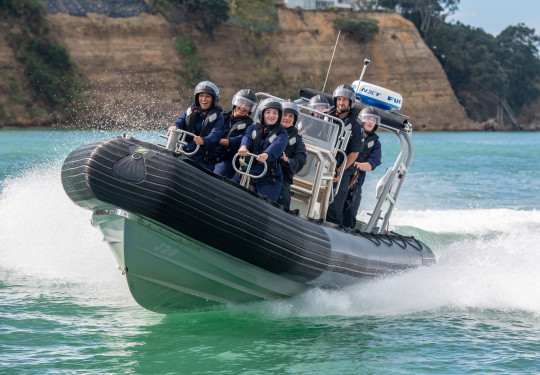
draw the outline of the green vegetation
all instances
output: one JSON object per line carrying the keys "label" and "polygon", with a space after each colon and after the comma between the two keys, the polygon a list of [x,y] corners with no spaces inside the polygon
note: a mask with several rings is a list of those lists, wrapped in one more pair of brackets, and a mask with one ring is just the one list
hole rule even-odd
{"label": "green vegetation", "polygon": [[178,70],[178,72],[181,78],[181,85],[189,87],[204,79],[204,77],[208,75],[202,67],[196,52],[197,52],[195,44],[191,39],[183,36],[180,36],[175,39],[175,48],[182,62],[182,68]]}
{"label": "green vegetation", "polygon": [[4,88],[8,96],[8,100],[12,103],[22,104],[28,99],[24,97],[24,94],[19,84],[14,76],[10,76],[5,73],[1,75],[2,80],[4,83]]}
{"label": "green vegetation", "polygon": [[185,22],[207,33],[212,38],[214,29],[218,26],[227,21],[229,10],[229,5],[227,1],[223,0],[152,0],[150,5],[154,11],[162,13],[167,19],[173,22],[180,23]]}
{"label": "green vegetation", "polygon": [[373,39],[379,30],[378,21],[373,19],[367,19],[363,18],[359,19],[355,17],[351,16],[340,16],[334,20],[333,28],[341,31],[349,35],[358,42],[364,42]]}
{"label": "green vegetation", "polygon": [[460,24],[454,25],[444,24],[432,32],[427,41],[442,65],[459,99],[466,109],[470,117],[476,120],[485,120],[490,117],[494,117],[497,106],[502,99],[506,99],[510,106],[515,111],[519,113],[522,107],[540,97],[540,91],[536,86],[540,81],[540,63],[537,46],[540,42],[540,38],[534,34],[534,30],[521,25],[508,27],[499,36],[495,37],[481,30]]}
{"label": "green vegetation", "polygon": [[169,21],[180,24],[185,23],[195,27],[213,37],[214,30],[220,25],[226,23],[229,25],[241,27],[251,31],[255,31],[278,32],[280,29],[276,6],[273,0],[151,0],[150,6],[156,12],[162,13]]}
{"label": "green vegetation", "polygon": [[178,53],[181,57],[187,55],[194,55],[196,52],[196,47],[194,43],[191,39],[182,36],[175,38],[175,48]]}
{"label": "green vegetation", "polygon": [[4,104],[2,103],[0,103],[0,118],[3,119],[7,118],[9,114],[8,113],[6,109]]}
{"label": "green vegetation", "polygon": [[[496,37],[478,29],[460,24],[448,24],[445,18],[457,10],[460,0],[362,0],[365,9],[397,9],[416,25],[426,43],[441,63],[458,98],[471,118],[482,121],[495,117],[497,107],[502,100],[506,100],[515,113],[519,114],[524,106],[540,98],[540,37],[531,29],[522,24],[508,27]],[[43,2],[39,0],[0,0],[0,22],[10,27],[6,37],[17,60],[16,73],[2,73],[0,77],[2,89],[5,94],[0,105],[0,119],[13,119],[17,116],[9,110],[12,105],[25,106],[29,115],[34,117],[67,116],[74,113],[82,90],[82,79],[64,46],[57,43],[50,34]],[[296,93],[296,87],[313,86],[322,79],[313,72],[301,76],[294,82],[287,81],[284,72],[267,59],[268,32],[280,32],[277,9],[274,0],[149,0],[152,9],[163,14],[171,22],[202,30],[212,37],[216,27],[224,23],[245,29],[244,44],[252,50],[251,57],[259,70],[245,83],[284,97],[293,97]],[[178,72],[182,86],[190,87],[209,77],[198,57],[196,44],[185,33],[186,28],[175,40],[175,48],[183,63]],[[363,18],[361,13],[351,12],[334,19],[333,28],[346,33],[359,42],[365,42],[373,38],[379,31],[378,20]]]}
{"label": "green vegetation", "polygon": [[[246,29],[246,42],[255,45],[255,51],[261,39],[261,31],[276,32],[280,30],[277,10],[272,0],[203,0],[199,1],[191,0],[153,0],[151,6],[154,11],[162,13],[168,20],[179,25],[186,23],[205,32],[212,38],[215,27],[225,23]],[[181,87],[193,87],[196,83],[209,78],[208,73],[204,70],[197,54],[196,44],[183,32],[178,31],[180,35],[175,40],[175,48],[182,62],[182,66],[178,71]],[[267,84],[282,87],[281,82],[285,80],[278,68],[264,68],[265,72],[264,76],[269,78]]]}
{"label": "green vegetation", "polygon": [[539,55],[540,37],[531,29],[522,24],[508,27],[496,37],[480,29],[458,24],[446,23],[446,17],[458,9],[459,0],[380,0],[379,5],[391,8],[399,5],[403,15],[415,24],[427,44],[441,63],[458,98],[471,118],[482,121],[495,117],[497,105],[504,99],[518,115],[524,106],[531,103],[540,97],[540,62]]}
{"label": "green vegetation", "polygon": [[281,29],[279,22],[277,11],[274,1],[270,0],[228,0],[230,8],[230,15],[227,24],[240,27],[250,31],[265,32],[279,32]]}
{"label": "green vegetation", "polygon": [[14,77],[8,77],[7,88],[9,99],[14,102],[14,96],[21,97],[19,93],[24,91],[31,92],[28,105],[32,110],[28,112],[34,117],[43,116],[55,112],[64,115],[73,114],[75,110],[74,103],[78,100],[81,87],[81,78],[74,65],[65,47],[57,43],[49,33],[49,26],[45,17],[45,9],[43,3],[38,0],[0,0],[0,19],[13,26],[7,37],[10,45],[18,61],[21,65],[26,82],[24,88],[18,88],[16,82],[22,82]]}
{"label": "green vegetation", "polygon": [[439,27],[445,20],[447,16],[454,13],[458,8],[459,0],[379,0],[377,5],[391,9],[399,8],[405,17],[413,21],[425,39],[428,36],[432,29]]}

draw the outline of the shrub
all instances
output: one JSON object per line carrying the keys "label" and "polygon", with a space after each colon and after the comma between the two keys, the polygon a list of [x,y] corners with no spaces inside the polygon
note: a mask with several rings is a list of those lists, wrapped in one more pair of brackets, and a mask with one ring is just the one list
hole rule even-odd
{"label": "shrub", "polygon": [[195,43],[190,39],[184,36],[180,36],[175,39],[175,48],[182,62],[182,68],[178,70],[181,80],[181,85],[191,86],[200,81],[207,75],[199,60]]}
{"label": "shrub", "polygon": [[[57,43],[50,34],[43,1],[35,0],[0,0],[0,16],[7,20],[12,25],[16,25],[8,35],[8,41],[17,59],[21,64],[29,87],[32,92],[32,100],[37,108],[46,108],[42,111],[32,111],[36,114],[49,113],[53,111],[60,111],[70,115],[75,111],[73,107],[82,88],[80,76],[65,47]],[[15,88],[12,83],[9,87],[10,93],[25,91]]]}
{"label": "shrub", "polygon": [[180,36],[175,39],[175,48],[180,57],[182,57],[186,55],[192,55],[196,53],[196,48],[195,44],[191,39],[181,36]]}
{"label": "shrub", "polygon": [[334,20],[334,29],[339,30],[349,35],[358,42],[362,42],[373,39],[379,30],[378,21],[373,19],[358,19],[354,17],[350,16],[340,16]]}
{"label": "shrub", "polygon": [[280,31],[281,29],[275,2],[271,0],[237,0],[233,1],[230,1],[230,16],[227,22],[230,25],[240,27],[252,31],[267,32],[271,32],[275,33]]}

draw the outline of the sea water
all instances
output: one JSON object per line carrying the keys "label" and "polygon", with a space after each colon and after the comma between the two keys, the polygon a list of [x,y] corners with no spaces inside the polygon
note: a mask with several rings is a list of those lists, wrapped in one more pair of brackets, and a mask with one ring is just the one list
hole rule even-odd
{"label": "sea water", "polygon": [[[415,154],[388,228],[421,239],[434,250],[439,263],[391,277],[369,281],[335,291],[315,289],[293,298],[222,307],[216,311],[170,315],[155,314],[140,307],[133,301],[125,281],[99,231],[90,225],[91,212],[74,205],[63,191],[60,179],[61,162],[72,149],[89,142],[118,135],[122,132],[0,130],[0,373],[11,374],[445,374],[539,374],[540,366],[540,133],[414,133]],[[359,218],[367,217],[366,211],[374,205],[375,184],[400,150],[394,135],[381,132],[383,164],[367,175]],[[159,143],[157,132],[134,132],[138,138]]]}

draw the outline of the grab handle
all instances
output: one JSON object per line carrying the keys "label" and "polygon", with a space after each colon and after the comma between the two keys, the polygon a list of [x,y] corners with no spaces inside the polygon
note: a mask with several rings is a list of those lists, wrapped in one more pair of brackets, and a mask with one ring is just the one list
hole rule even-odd
{"label": "grab handle", "polygon": [[240,155],[240,157],[245,158],[237,153],[234,155],[232,162],[233,169],[242,176],[240,183],[242,186],[247,187],[249,184],[250,178],[258,179],[263,177],[267,171],[267,163],[263,161],[264,167],[262,173],[258,175],[254,175],[249,173],[253,164],[253,160],[257,160],[256,159],[258,155],[248,152],[249,161],[246,165],[245,160],[243,163],[247,170],[243,171],[237,168],[236,161]]}
{"label": "grab handle", "polygon": [[189,156],[196,154],[200,150],[200,145],[196,145],[195,150],[191,152],[187,152],[183,149],[188,143],[185,138],[188,136],[196,137],[196,135],[192,133],[185,130],[179,129],[175,129],[170,131],[167,136],[160,135],[168,140],[165,146],[166,150],[177,152],[175,153],[180,153],[184,155]]}

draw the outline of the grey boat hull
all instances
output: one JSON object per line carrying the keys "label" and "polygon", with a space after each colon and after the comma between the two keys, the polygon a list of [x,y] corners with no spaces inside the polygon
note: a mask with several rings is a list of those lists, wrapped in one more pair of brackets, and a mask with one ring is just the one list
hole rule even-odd
{"label": "grey boat hull", "polygon": [[101,229],[127,279],[133,297],[142,306],[153,311],[166,313],[205,308],[225,303],[241,303],[255,300],[294,296],[312,286],[337,287],[369,278],[391,274],[436,262],[433,252],[423,243],[413,238],[393,233],[377,234],[349,231],[324,221],[314,220],[290,211],[229,181],[197,166],[189,160],[178,156],[159,147],[130,137],[119,137],[80,147],[68,156],[62,168],[62,180],[65,191],[76,204],[94,211],[93,224]]}

